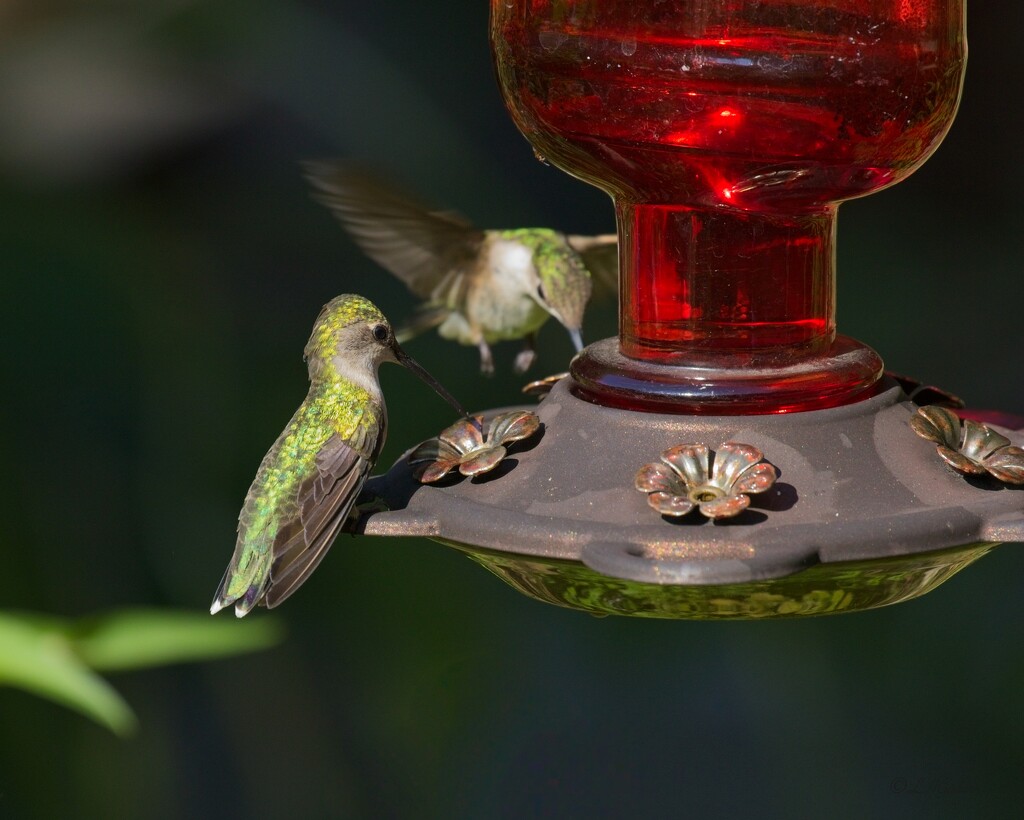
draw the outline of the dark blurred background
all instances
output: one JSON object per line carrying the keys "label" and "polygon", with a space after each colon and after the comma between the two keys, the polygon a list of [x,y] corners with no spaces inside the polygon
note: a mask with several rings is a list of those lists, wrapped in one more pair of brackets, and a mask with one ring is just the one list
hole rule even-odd
{"label": "dark blurred background", "polygon": [[[486,3],[193,0],[0,0],[0,216],[2,435],[0,607],[74,616],[129,605],[206,608],[232,550],[237,510],[260,459],[306,391],[301,351],[320,305],[338,292],[364,292],[397,320],[414,304],[402,287],[363,258],[308,191],[297,163],[330,155],[360,158],[425,199],[495,228],[547,224],[577,233],[613,229],[607,197],[538,162],[503,110],[489,62]],[[1024,616],[1019,604],[1024,555],[1010,544],[919,601],[863,614],[784,622],[700,623],[598,619],[524,599],[459,554],[428,541],[342,537],[311,581],[279,612],[289,637],[278,649],[237,660],[129,674],[113,679],[140,716],[141,732],[126,742],[58,705],[0,688],[0,818],[363,817],[923,816],[1014,816],[1024,794]],[[956,392],[976,406],[1024,412],[1018,280],[1023,249],[1020,142],[1023,3],[976,3],[970,7],[971,60],[960,118],[936,156],[904,185],[842,208],[839,250],[839,328],[876,346],[889,367]],[[479,379],[476,352],[425,336],[409,350],[469,405],[484,407],[516,402],[521,381],[510,374],[515,345],[497,348],[498,377]],[[381,466],[449,421],[447,408],[400,368],[384,369],[392,425]],[[537,376],[563,369],[570,343],[554,324],[545,327]],[[588,339],[615,331],[608,308],[588,318]]]}

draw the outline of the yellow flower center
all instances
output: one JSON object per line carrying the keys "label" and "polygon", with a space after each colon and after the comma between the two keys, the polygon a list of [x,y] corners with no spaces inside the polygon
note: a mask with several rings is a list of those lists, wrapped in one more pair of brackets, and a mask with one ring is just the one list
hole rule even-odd
{"label": "yellow flower center", "polygon": [[713,501],[726,495],[725,491],[716,486],[708,484],[703,484],[689,491],[688,498],[691,502],[696,503],[708,502]]}

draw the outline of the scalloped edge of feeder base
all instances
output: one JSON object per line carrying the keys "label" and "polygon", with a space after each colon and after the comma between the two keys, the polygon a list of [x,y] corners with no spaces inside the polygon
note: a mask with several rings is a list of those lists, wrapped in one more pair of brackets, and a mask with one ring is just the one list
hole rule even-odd
{"label": "scalloped edge of feeder base", "polygon": [[[979,543],[1024,541],[1024,491],[976,484],[949,469],[937,456],[934,445],[914,434],[908,422],[916,411],[896,384],[866,401],[825,410],[772,416],[693,417],[639,413],[604,408],[574,397],[563,379],[535,409],[544,426],[540,438],[510,452],[515,462],[506,473],[472,480],[453,478],[443,485],[419,486],[403,455],[386,474],[370,479],[366,490],[382,499],[390,511],[367,514],[360,529],[370,535],[432,537],[522,556],[580,561],[628,580],[651,582],[653,572],[642,563],[669,554],[686,564],[662,576],[661,584],[714,585],[759,581],[788,576],[818,564],[884,559]],[[669,522],[647,507],[645,496],[631,487],[635,470],[669,446],[688,441],[704,442],[713,449],[728,439],[755,445],[781,472],[773,490],[753,497],[749,511],[727,523],[706,521],[695,512],[682,521]],[[609,543],[642,560],[609,562],[601,558]],[[1004,432],[1017,444],[1022,432]]]}

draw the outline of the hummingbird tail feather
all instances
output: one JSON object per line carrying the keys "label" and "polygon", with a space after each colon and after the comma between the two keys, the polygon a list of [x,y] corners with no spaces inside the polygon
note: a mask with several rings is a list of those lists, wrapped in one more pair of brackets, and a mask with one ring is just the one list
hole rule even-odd
{"label": "hummingbird tail feather", "polygon": [[243,617],[263,599],[269,580],[269,562],[257,553],[246,562],[244,569],[238,566],[234,560],[229,564],[219,585],[210,609],[212,615],[234,604],[236,617]]}
{"label": "hummingbird tail feather", "polygon": [[251,611],[261,600],[263,596],[263,585],[255,583],[247,588],[241,596],[229,594],[225,591],[218,593],[210,608],[210,612],[213,616],[223,609],[234,604],[236,617],[242,618]]}
{"label": "hummingbird tail feather", "polygon": [[241,597],[235,601],[235,613],[236,617],[241,618],[250,612],[260,601],[263,597],[263,588],[265,585],[265,581],[258,584],[254,583],[249,586]]}
{"label": "hummingbird tail feather", "polygon": [[214,615],[233,602],[233,599],[227,593],[227,586],[229,582],[231,569],[229,564],[218,586],[217,590],[210,608],[210,614]]}

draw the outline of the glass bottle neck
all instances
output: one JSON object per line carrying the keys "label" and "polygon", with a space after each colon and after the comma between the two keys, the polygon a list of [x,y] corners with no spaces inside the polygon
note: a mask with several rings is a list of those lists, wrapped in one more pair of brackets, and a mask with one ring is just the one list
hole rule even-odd
{"label": "glass bottle neck", "polygon": [[639,204],[619,199],[616,204],[620,241],[620,344],[627,357],[666,364],[717,367],[754,367],[787,365],[824,353],[835,339],[835,205],[814,213],[778,214],[681,205]]}

